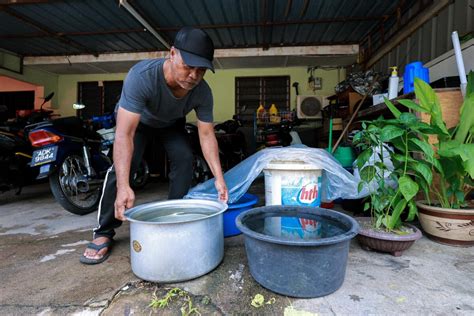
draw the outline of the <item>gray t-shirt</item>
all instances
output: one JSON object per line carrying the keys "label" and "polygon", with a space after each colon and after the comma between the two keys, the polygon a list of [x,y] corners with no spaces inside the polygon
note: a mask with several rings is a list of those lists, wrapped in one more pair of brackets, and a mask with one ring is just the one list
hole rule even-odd
{"label": "gray t-shirt", "polygon": [[213,122],[213,99],[211,90],[207,83],[203,80],[185,96],[177,99],[167,85],[164,77],[163,66],[165,59],[151,59],[139,62],[131,68],[125,79],[120,99],[117,105],[131,112],[141,114],[140,122],[151,127],[160,128],[170,126],[179,119],[185,117],[190,111],[194,109],[199,120],[205,122]]}

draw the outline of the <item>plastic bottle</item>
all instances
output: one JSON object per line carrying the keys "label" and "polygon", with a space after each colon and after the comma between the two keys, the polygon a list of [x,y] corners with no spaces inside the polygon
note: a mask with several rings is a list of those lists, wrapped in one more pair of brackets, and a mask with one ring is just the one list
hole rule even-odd
{"label": "plastic bottle", "polygon": [[270,117],[271,116],[277,116],[278,114],[278,110],[275,104],[272,104],[269,110]]}
{"label": "plastic bottle", "polygon": [[260,104],[256,112],[257,120],[257,122],[262,123],[264,119],[265,113],[266,111],[263,105],[261,104]]}
{"label": "plastic bottle", "polygon": [[392,66],[394,67],[388,67],[392,69],[392,71],[391,75],[389,79],[388,92],[388,99],[392,99],[397,97],[398,95],[398,91],[399,79],[396,66]]}

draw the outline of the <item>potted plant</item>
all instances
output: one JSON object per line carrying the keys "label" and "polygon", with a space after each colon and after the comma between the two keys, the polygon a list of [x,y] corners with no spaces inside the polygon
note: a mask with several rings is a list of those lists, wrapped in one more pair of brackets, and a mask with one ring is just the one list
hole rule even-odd
{"label": "potted plant", "polygon": [[[416,227],[407,223],[415,218],[417,214],[416,197],[419,191],[429,187],[432,181],[431,166],[434,162],[433,155],[429,156],[431,147],[429,143],[428,133],[432,132],[430,125],[422,122],[413,114],[408,112],[402,113],[389,101],[385,100],[387,106],[394,116],[393,120],[381,117],[371,122],[363,122],[361,131],[354,136],[353,143],[362,150],[356,161],[360,176],[359,191],[365,188],[369,190],[369,198],[364,206],[364,211],[370,211],[370,218],[359,218],[360,228],[358,239],[363,248],[387,252],[399,256],[422,236],[420,230]],[[423,155],[426,159],[415,159],[413,154]]]}
{"label": "potted plant", "polygon": [[468,83],[465,98],[461,108],[458,123],[454,126],[448,129],[442,115],[440,104],[436,94],[430,86],[421,80],[415,80],[415,91],[419,104],[406,100],[401,103],[406,106],[419,112],[426,112],[430,117],[430,133],[436,136],[434,144],[434,153],[428,147],[426,154],[435,154],[431,170],[425,172],[431,177],[431,171],[435,174],[434,181],[428,188],[424,187],[425,200],[417,202],[420,222],[425,233],[432,239],[442,243],[459,246],[474,246],[474,204],[472,198],[474,182],[474,74],[471,70],[468,76]]}

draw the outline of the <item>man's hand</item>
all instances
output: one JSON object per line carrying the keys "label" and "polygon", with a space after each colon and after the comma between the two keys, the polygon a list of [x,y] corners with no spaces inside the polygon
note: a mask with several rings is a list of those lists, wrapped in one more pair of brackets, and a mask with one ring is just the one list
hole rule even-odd
{"label": "man's hand", "polygon": [[125,210],[130,208],[134,206],[135,196],[133,190],[128,186],[129,187],[122,188],[118,188],[117,190],[117,194],[114,206],[115,206],[115,216],[118,220],[125,221],[126,219],[124,215]]}
{"label": "man's hand", "polygon": [[215,186],[218,193],[218,199],[226,203],[228,199],[228,190],[224,179],[222,170],[219,158],[219,151],[217,141],[215,135],[214,128],[212,123],[203,122],[199,120],[197,122],[200,142],[203,154],[205,159],[208,164],[215,179]]}
{"label": "man's hand", "polygon": [[228,199],[228,190],[226,186],[226,184],[223,178],[222,178],[218,180],[215,180],[215,186],[218,193],[218,199],[223,202],[226,203],[227,203]]}

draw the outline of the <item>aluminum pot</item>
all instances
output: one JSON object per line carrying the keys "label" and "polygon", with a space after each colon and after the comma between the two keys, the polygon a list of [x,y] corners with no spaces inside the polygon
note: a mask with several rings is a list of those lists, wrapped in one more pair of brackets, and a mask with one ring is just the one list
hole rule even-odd
{"label": "aluminum pot", "polygon": [[150,203],[137,206],[126,211],[125,216],[130,222],[131,265],[133,273],[140,278],[148,281],[159,282],[177,282],[192,279],[210,272],[222,261],[224,252],[223,213],[227,208],[226,204],[218,201],[190,199],[185,199]]}

